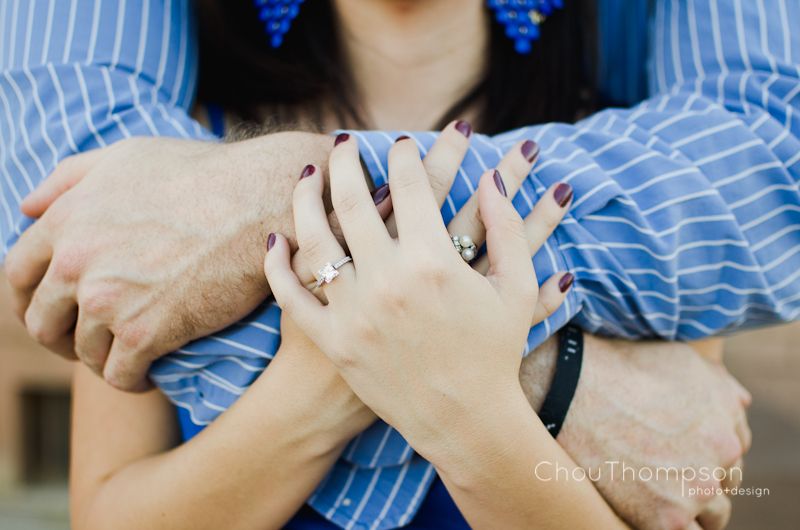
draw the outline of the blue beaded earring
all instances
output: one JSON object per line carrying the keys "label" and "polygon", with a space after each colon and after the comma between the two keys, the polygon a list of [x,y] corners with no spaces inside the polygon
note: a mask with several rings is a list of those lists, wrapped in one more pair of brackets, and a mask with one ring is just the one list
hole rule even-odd
{"label": "blue beaded earring", "polygon": [[505,27],[506,36],[514,41],[515,49],[519,54],[528,54],[532,48],[532,42],[539,38],[539,25],[556,9],[563,8],[563,0],[488,0],[488,6],[495,11],[495,17],[500,24]]}
{"label": "blue beaded earring", "polygon": [[[514,41],[515,49],[519,54],[526,54],[530,52],[532,47],[532,42],[539,38],[539,25],[556,9],[563,8],[563,0],[487,0],[488,5],[495,13],[496,20],[505,28],[506,35]],[[304,0],[254,0],[254,4],[264,25],[272,47],[276,48],[280,46],[293,21],[297,17],[300,7]]]}
{"label": "blue beaded earring", "polygon": [[298,15],[300,6],[304,0],[254,0],[254,4],[259,13],[259,17],[265,25],[265,30],[270,39],[270,43],[273,48],[278,48],[282,43],[285,35],[288,31],[294,18]]}

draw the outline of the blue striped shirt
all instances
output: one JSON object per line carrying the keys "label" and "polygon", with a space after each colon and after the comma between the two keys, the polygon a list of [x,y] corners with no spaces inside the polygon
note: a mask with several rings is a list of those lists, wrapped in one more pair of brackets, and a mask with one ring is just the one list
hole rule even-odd
{"label": "blue striped shirt", "polygon": [[[530,332],[531,349],[572,318],[589,331],[631,338],[654,337],[691,340],[732,330],[796,319],[800,313],[800,20],[799,0],[656,0],[650,23],[647,85],[650,97],[630,108],[604,110],[574,125],[546,124],[488,137],[477,134],[442,212],[448,220],[472,194],[481,171],[495,165],[504,151],[520,138],[534,138],[541,146],[541,159],[513,202],[524,216],[550,183],[570,181],[576,197],[569,216],[534,259],[540,280],[561,269],[574,272],[577,283],[562,308]],[[196,86],[197,50],[188,0],[41,0],[0,2],[0,237],[3,255],[31,221],[20,214],[18,204],[64,156],[136,135],[161,135],[210,139],[214,137],[188,116]],[[325,517],[344,528],[394,528],[410,521],[434,478],[434,468],[410,448],[395,430],[379,422],[353,440],[308,502]],[[279,346],[279,308],[269,300],[247,318],[225,330],[189,344],[153,365],[151,377],[175,404],[187,410],[196,424],[206,425],[232,404],[264,369]],[[636,48],[645,28],[621,0],[600,1],[604,83],[614,101],[629,101],[641,92],[636,72],[642,70],[640,54],[613,40],[622,35]],[[410,134],[425,152],[434,141],[435,133],[357,132],[363,156],[377,182],[386,180],[386,154],[396,134]]]}

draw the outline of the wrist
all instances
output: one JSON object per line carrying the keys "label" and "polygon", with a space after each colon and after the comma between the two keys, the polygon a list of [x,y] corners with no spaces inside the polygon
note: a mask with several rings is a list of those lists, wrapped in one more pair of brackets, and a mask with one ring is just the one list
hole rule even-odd
{"label": "wrist", "polygon": [[347,442],[370,425],[376,418],[373,412],[362,403],[339,375],[335,368],[312,343],[285,340],[275,357],[256,384],[267,387],[272,399],[279,399],[287,405],[279,409],[278,414],[284,416],[281,421],[294,425],[294,443],[310,445],[320,455],[341,450]]}
{"label": "wrist", "polygon": [[461,488],[466,489],[495,474],[502,462],[513,457],[513,453],[522,441],[531,440],[533,431],[540,423],[521,389],[517,388],[505,393],[502,397],[492,394],[493,398],[463,421],[453,422],[443,429],[440,436],[420,453],[435,465],[439,473],[449,482]]}
{"label": "wrist", "polygon": [[558,338],[553,335],[523,359],[520,369],[519,380],[523,391],[532,409],[538,413],[551,386],[556,367],[558,354]]}

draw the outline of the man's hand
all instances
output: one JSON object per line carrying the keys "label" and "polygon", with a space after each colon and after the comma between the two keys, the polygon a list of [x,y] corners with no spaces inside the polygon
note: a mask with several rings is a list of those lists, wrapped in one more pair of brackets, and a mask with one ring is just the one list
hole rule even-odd
{"label": "man's hand", "polygon": [[13,288],[16,308],[34,339],[67,356],[77,355],[118,389],[145,389],[145,374],[151,361],[189,341],[228,326],[248,314],[268,293],[262,270],[268,232],[292,233],[290,194],[306,163],[323,163],[334,141],[328,136],[303,133],[280,133],[231,144],[218,144],[160,138],[124,140],[107,149],[66,160],[24,206],[23,212],[41,217],[25,232],[6,258],[6,274]]}
{"label": "man's hand", "polygon": [[[695,488],[732,488],[741,477],[741,457],[749,449],[751,436],[745,413],[751,397],[727,372],[721,364],[708,361],[683,343],[637,342],[602,339],[586,335],[582,373],[573,402],[558,441],[595,482],[596,487],[620,516],[636,528],[695,528],[716,529],[725,526],[730,513],[730,502],[726,496],[701,494]],[[548,386],[556,347],[552,340],[527,358],[522,366],[521,381],[533,406],[538,409]],[[728,473],[721,481],[701,476],[703,469],[718,476]]]}
{"label": "man's hand", "polygon": [[[291,201],[294,185],[310,163],[324,170],[334,138],[324,135],[290,132],[272,134],[228,145],[160,138],[136,138],[67,159],[20,205],[24,214],[39,218],[7,255],[6,272],[14,293],[16,309],[34,339],[67,357],[79,359],[123,391],[146,389],[145,373],[152,361],[190,341],[231,325],[246,315],[270,293],[262,271],[268,233],[279,232],[294,240]],[[471,128],[463,121],[449,123],[423,160],[438,200],[443,202],[467,149]],[[531,167],[512,163],[521,154],[510,153],[501,164],[518,169],[512,173],[515,182],[522,182]],[[379,214],[385,219],[391,212],[391,200],[383,187],[373,197]],[[292,264],[306,282],[313,280],[309,265],[296,258]],[[332,211],[328,221],[338,237],[338,223]]]}

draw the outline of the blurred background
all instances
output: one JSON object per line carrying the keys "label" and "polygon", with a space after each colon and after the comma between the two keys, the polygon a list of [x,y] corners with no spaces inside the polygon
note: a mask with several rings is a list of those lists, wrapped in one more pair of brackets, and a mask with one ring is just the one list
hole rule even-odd
{"label": "blurred background", "polygon": [[[68,470],[69,388],[71,365],[31,342],[11,311],[6,282],[0,270],[0,530],[64,530],[69,528],[66,481]],[[743,487],[762,488],[770,492],[760,497],[739,497],[733,499],[733,517],[729,528],[734,530],[767,529],[796,529],[800,526],[800,375],[800,323],[739,335],[726,342],[726,361],[731,371],[752,392],[754,399],[749,420],[754,434],[753,447],[745,462]]]}

